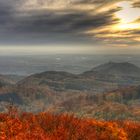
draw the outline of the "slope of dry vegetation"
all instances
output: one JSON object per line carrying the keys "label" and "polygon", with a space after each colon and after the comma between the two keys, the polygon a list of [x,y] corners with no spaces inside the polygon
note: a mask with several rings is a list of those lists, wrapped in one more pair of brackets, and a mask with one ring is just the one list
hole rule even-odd
{"label": "slope of dry vegetation", "polygon": [[99,121],[92,119],[81,118],[77,118],[72,115],[62,114],[58,115],[54,115],[49,113],[41,113],[34,115],[30,113],[17,113],[16,110],[13,110],[7,113],[0,114],[0,140],[53,140],[139,140],[140,138],[140,123],[136,122],[126,121],[121,122],[117,121]]}
{"label": "slope of dry vegetation", "polygon": [[70,113],[71,112],[79,116],[83,116],[100,119],[109,120],[124,120],[128,119],[140,121],[140,86],[134,86],[130,87],[122,88],[105,93],[99,94],[87,94],[89,93],[76,94],[72,96],[69,98],[67,98],[59,103],[53,105],[49,107],[49,111],[61,113],[66,112]]}

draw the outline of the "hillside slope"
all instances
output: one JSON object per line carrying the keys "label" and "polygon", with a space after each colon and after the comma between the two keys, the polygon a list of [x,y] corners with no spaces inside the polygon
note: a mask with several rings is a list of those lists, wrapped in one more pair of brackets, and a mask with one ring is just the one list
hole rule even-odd
{"label": "hillside slope", "polygon": [[[126,95],[125,99],[123,99],[123,102],[117,102],[115,100],[122,97],[122,95],[116,97],[116,95],[120,95],[115,91],[112,98],[114,97],[114,101],[107,100],[104,100],[105,97],[110,99],[109,92],[118,89],[124,88],[128,87],[140,85],[140,79],[138,74],[139,68],[133,64],[125,63],[106,63],[95,68],[90,71],[77,75],[61,71],[49,71],[29,76],[18,82],[14,85],[10,85],[6,86],[0,88],[0,102],[3,109],[3,105],[8,103],[16,105],[26,111],[30,111],[34,112],[43,111],[49,108],[53,108],[51,109],[60,112],[59,106],[61,109],[61,111],[72,111],[82,115],[83,114],[87,115],[101,118],[105,118],[106,114],[104,114],[103,108],[110,108],[107,110],[111,110],[114,112],[108,118],[124,118],[128,117],[137,119],[138,118],[133,116],[134,112],[138,112],[135,114],[138,114],[139,100],[139,96],[135,99],[130,97],[131,98],[128,102],[124,102],[130,95]],[[120,114],[120,116],[115,114],[120,110],[117,108],[124,109],[125,115]],[[123,66],[126,66],[132,73],[123,71]],[[103,72],[106,70],[111,71],[112,68],[112,75]],[[127,103],[135,101],[133,105],[129,105],[128,107]],[[131,112],[131,107],[135,108],[135,111]],[[116,71],[120,72],[114,72],[114,66]],[[128,91],[132,91],[129,88]],[[100,99],[100,102],[97,101]],[[93,101],[89,99],[93,99]],[[131,92],[134,93],[134,91]],[[72,109],[75,108],[75,110]],[[113,116],[114,113],[114,117]]]}
{"label": "hillside slope", "polygon": [[103,73],[113,75],[122,75],[135,76],[140,75],[140,68],[133,64],[126,62],[119,63],[115,62],[109,62],[104,64],[103,64],[96,67],[92,69],[92,71],[99,72],[99,73]]}
{"label": "hillside slope", "polygon": [[96,94],[90,95],[92,94],[86,94],[76,95],[71,98],[59,103],[59,104],[52,105],[49,109],[50,111],[55,112],[73,112],[79,116],[85,116],[108,120],[115,119],[129,119],[140,120],[140,86],[135,86],[137,87],[132,87],[124,88],[112,91],[107,93],[100,94]]}

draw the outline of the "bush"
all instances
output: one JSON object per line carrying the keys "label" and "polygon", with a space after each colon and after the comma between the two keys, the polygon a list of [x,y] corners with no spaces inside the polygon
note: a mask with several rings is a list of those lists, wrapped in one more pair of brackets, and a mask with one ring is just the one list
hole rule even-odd
{"label": "bush", "polygon": [[80,118],[78,118],[73,115],[64,114],[56,115],[50,113],[44,112],[38,114],[26,113],[16,113],[16,111],[12,111],[8,113],[1,113],[0,116],[0,140],[139,140],[140,138],[140,123],[139,123],[128,121],[118,122],[120,121],[100,121],[92,119]]}

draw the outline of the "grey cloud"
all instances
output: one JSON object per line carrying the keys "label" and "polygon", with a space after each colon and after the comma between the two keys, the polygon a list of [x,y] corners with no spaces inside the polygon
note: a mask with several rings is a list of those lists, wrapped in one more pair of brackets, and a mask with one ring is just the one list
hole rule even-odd
{"label": "grey cloud", "polygon": [[62,12],[67,14],[60,14],[49,11],[47,12],[49,13],[45,14],[37,15],[25,17],[18,17],[15,22],[14,29],[15,31],[37,33],[48,33],[52,32],[61,33],[82,33],[86,31],[88,29],[92,29],[104,26],[111,24],[117,23],[118,21],[118,19],[113,18],[112,13],[114,13],[114,11],[110,11],[96,15],[90,15],[87,13],[77,11],[71,12]]}
{"label": "grey cloud", "polygon": [[88,29],[92,29],[108,25],[117,22],[117,20],[116,19],[112,19],[112,13],[115,11],[111,11],[97,15],[92,15],[92,16],[85,12],[73,11],[48,11],[50,10],[42,11],[31,11],[34,13],[26,13],[24,17],[24,13],[15,13],[15,11],[10,7],[6,8],[6,6],[1,6],[3,7],[0,7],[1,14],[0,15],[0,33],[1,35],[0,37],[4,40],[2,36],[5,36],[5,40],[9,40],[11,41],[12,40],[7,38],[15,38],[15,40],[19,40],[19,36],[21,36],[20,38],[26,39],[27,37],[32,38],[36,35],[38,40],[38,42],[40,42],[40,38],[47,40],[48,36],[50,36],[55,40],[59,39],[58,35],[62,36],[62,40],[68,36],[68,40],[72,40],[73,36],[76,36],[78,41],[80,40],[78,38],[88,38],[82,33],[84,32]]}
{"label": "grey cloud", "polygon": [[93,4],[101,4],[112,3],[121,1],[123,0],[79,0],[78,1],[74,1],[75,3],[79,3],[83,4],[81,3],[86,4],[86,3]]}
{"label": "grey cloud", "polygon": [[140,1],[136,1],[138,2],[134,2],[133,5],[135,7],[140,7]]}
{"label": "grey cloud", "polygon": [[[114,9],[112,6],[112,10],[109,10],[105,12],[100,13],[96,13],[96,10],[93,9],[93,14],[89,13],[92,11],[73,10],[69,8],[62,10],[58,10],[58,11],[54,9],[52,10],[45,9],[45,10],[40,9],[36,9],[27,11],[17,11],[17,9],[26,1],[24,0],[1,0],[0,3],[0,41],[3,40],[3,41],[7,40],[11,41],[12,39],[16,41],[18,40],[19,41],[23,39],[23,41],[22,42],[31,40],[30,42],[33,40],[40,42],[44,42],[49,40],[50,41],[54,41],[62,39],[62,41],[65,40],[76,41],[87,40],[93,42],[94,42],[98,40],[100,41],[100,39],[96,38],[96,35],[92,34],[92,38],[90,35],[83,34],[87,31],[91,29],[93,30],[99,28],[118,23],[119,21],[120,20],[115,17],[114,16],[114,12],[115,13],[121,9],[115,7]],[[80,4],[88,4],[100,6],[105,6],[112,3],[117,2],[122,0],[69,0],[69,1],[71,5]],[[47,0],[47,5],[51,5],[53,3],[57,1],[55,0]],[[36,2],[40,5],[44,5],[45,0],[39,0]]]}

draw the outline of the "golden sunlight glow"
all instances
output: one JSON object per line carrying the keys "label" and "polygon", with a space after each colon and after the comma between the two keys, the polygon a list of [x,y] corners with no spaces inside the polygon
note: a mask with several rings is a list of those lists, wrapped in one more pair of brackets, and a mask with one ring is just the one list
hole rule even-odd
{"label": "golden sunlight glow", "polygon": [[138,8],[133,8],[130,2],[122,2],[118,3],[118,6],[122,8],[122,10],[116,13],[116,15],[120,20],[120,22],[117,27],[116,25],[114,28],[122,30],[136,29],[140,28],[140,23],[134,23],[134,21],[138,19],[140,16],[140,9]]}
{"label": "golden sunlight glow", "polygon": [[15,46],[10,45],[5,47],[0,45],[0,49],[1,55],[14,55],[12,54],[20,55],[24,54],[25,55],[36,55],[40,54],[38,55],[54,54],[73,54],[78,53],[78,54],[82,53],[81,54],[85,53],[89,54],[93,52],[95,50],[96,52],[96,48],[99,48],[97,47],[94,49],[89,45],[84,46],[86,45],[76,45],[76,47],[72,45],[68,45],[67,43],[67,47],[64,45],[60,45],[56,44],[58,45],[36,45],[30,46],[26,45],[28,46],[21,45]]}
{"label": "golden sunlight glow", "polygon": [[123,9],[118,12],[116,12],[114,16],[118,18],[119,18],[119,23],[114,24],[105,26],[106,27],[102,27],[95,29],[91,29],[87,31],[85,31],[85,34],[87,34],[91,36],[93,35],[97,37],[98,38],[105,38],[109,40],[117,37],[117,38],[121,39],[126,38],[136,39],[136,41],[139,41],[140,38],[137,37],[132,34],[131,34],[130,30],[139,30],[140,28],[140,21],[138,20],[140,16],[140,9],[138,8],[133,8],[130,2],[120,2],[115,5],[118,6],[122,8]]}
{"label": "golden sunlight glow", "polygon": [[133,39],[136,41],[140,41],[140,37],[137,37]]}
{"label": "golden sunlight glow", "polygon": [[[119,46],[124,47],[128,46],[130,42],[134,42],[135,44],[140,42],[140,38],[138,32],[134,32],[136,31],[140,31],[140,8],[135,7],[134,8],[133,3],[140,0],[113,0],[102,2],[94,1],[93,3],[89,2],[86,3],[86,0],[82,2],[80,1],[82,0],[39,0],[26,0],[26,2],[25,2],[19,6],[16,10],[23,13],[24,13],[25,18],[27,16],[31,16],[35,14],[39,13],[39,15],[45,12],[47,13],[48,11],[56,16],[60,17],[60,21],[61,20],[61,15],[63,16],[62,17],[68,15],[72,13],[76,17],[78,18],[75,20],[75,19],[70,22],[70,26],[67,22],[68,21],[63,21],[61,22],[66,22],[67,25],[73,28],[75,28],[76,27],[72,27],[73,23],[72,22],[76,23],[78,25],[77,23],[86,23],[85,27],[87,26],[89,21],[89,28],[78,28],[82,30],[78,30],[77,35],[81,36],[82,34],[86,35],[91,38],[93,37],[93,39],[97,39],[97,42],[101,40],[101,42],[105,42],[105,45]],[[61,46],[57,47],[55,46],[50,49],[46,47],[48,49],[42,49],[43,51],[38,50],[35,46],[34,51],[34,53],[45,53],[68,52],[72,52],[72,53],[80,51],[80,52],[84,52],[86,50],[76,47],[76,49],[69,47],[65,50],[65,46]],[[24,50],[24,46],[22,52],[28,52],[32,53],[32,50]],[[20,53],[20,50],[16,50],[16,48],[14,49],[19,52],[16,53]],[[44,21],[48,18],[47,17],[45,18],[44,16]],[[53,18],[51,18],[47,20],[53,20]],[[87,20],[85,16],[85,15],[87,15]],[[0,49],[0,52],[4,50]],[[77,15],[76,12],[77,14],[82,16],[78,16]],[[97,17],[97,21],[95,20]],[[102,19],[103,16],[103,21]],[[47,23],[46,26],[47,28]]]}
{"label": "golden sunlight glow", "polygon": [[118,24],[118,28],[121,30],[128,30],[131,29],[129,30],[134,29],[140,28],[140,23],[128,23],[124,24],[120,23],[122,24]]}

